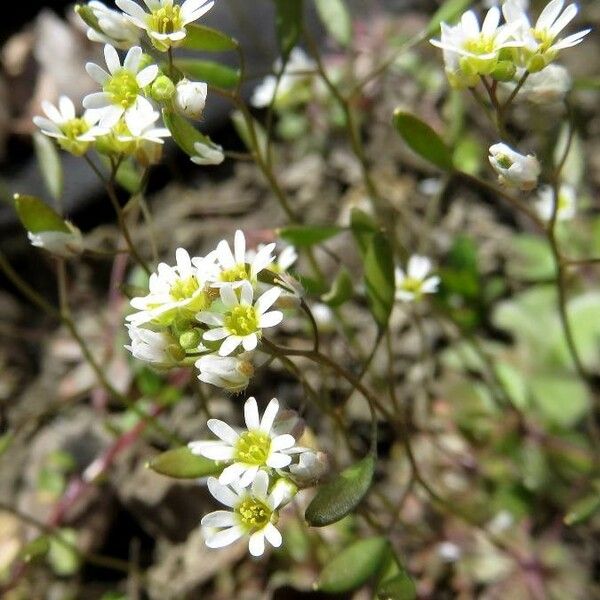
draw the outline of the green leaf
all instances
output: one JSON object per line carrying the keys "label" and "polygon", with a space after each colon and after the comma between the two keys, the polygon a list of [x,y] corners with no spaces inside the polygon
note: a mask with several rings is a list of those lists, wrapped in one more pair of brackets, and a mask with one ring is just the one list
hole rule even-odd
{"label": "green leaf", "polygon": [[367,493],[370,487],[374,473],[375,463],[375,457],[371,454],[344,470],[334,479],[320,488],[305,512],[305,518],[309,525],[320,527],[335,523],[350,513],[360,503]]}
{"label": "green leaf", "polygon": [[315,0],[316,8],[321,21],[329,33],[337,42],[343,46],[347,46],[350,42],[352,37],[352,23],[350,14],[344,0]]}
{"label": "green leaf", "polygon": [[379,571],[390,552],[390,545],[386,537],[373,537],[355,542],[335,556],[324,568],[315,586],[317,590],[329,593],[342,593],[352,591],[359,588]]}
{"label": "green leaf", "polygon": [[192,59],[179,59],[175,62],[175,66],[188,77],[193,80],[205,82],[211,86],[219,88],[228,89],[234,88],[238,85],[240,77],[239,71],[225,65],[212,61]]}
{"label": "green leaf", "polygon": [[430,21],[425,31],[425,36],[430,36],[437,33],[442,22],[451,23],[457,19],[473,2],[473,0],[446,0],[433,16]]}
{"label": "green leaf", "polygon": [[408,574],[404,571],[403,571],[397,575],[383,582],[379,587],[377,593],[378,600],[414,600],[417,596],[416,586]]}
{"label": "green leaf", "polygon": [[535,404],[546,419],[553,424],[567,429],[573,427],[582,419],[589,409],[589,397],[585,386],[579,379],[570,378],[566,375],[547,374],[534,377],[530,379],[531,390]]}
{"label": "green leaf", "polygon": [[174,112],[163,108],[163,118],[165,125],[170,131],[175,142],[184,152],[190,156],[195,156],[196,152],[193,145],[198,142],[205,144],[212,145],[211,139],[201,133],[188,121]]}
{"label": "green leaf", "polygon": [[218,52],[235,50],[239,45],[236,41],[221,31],[203,25],[191,24],[186,26],[187,35],[181,47],[193,50],[211,52]]}
{"label": "green leaf", "polygon": [[179,479],[195,479],[220,473],[223,469],[223,465],[219,465],[214,461],[210,460],[201,456],[194,455],[187,447],[183,447],[167,451],[159,455],[149,462],[147,466],[156,472],[160,474]]}
{"label": "green leaf", "polygon": [[460,165],[461,171],[473,175],[477,175],[481,169],[482,163],[482,157],[485,156],[485,150],[482,145],[476,137],[467,135],[461,135],[454,150],[453,157],[453,164]]}
{"label": "green leaf", "polygon": [[415,116],[397,109],[394,114],[393,121],[395,128],[408,146],[417,154],[424,159],[443,170],[449,171],[453,169],[452,151],[437,133],[427,124]]}
{"label": "green leaf", "polygon": [[[253,142],[251,133],[246,120],[241,111],[235,111],[231,117],[234,126],[238,134],[244,143],[247,149],[252,153],[256,152]],[[262,156],[266,156],[268,144],[267,132],[259,122],[252,118],[253,127],[257,140],[258,150]]]}
{"label": "green leaf", "polygon": [[56,531],[50,541],[50,547],[48,555],[48,560],[54,572],[61,577],[66,577],[74,575],[79,569],[80,565],[80,556],[76,549],[77,537],[77,532],[73,529],[64,528]]}
{"label": "green leaf", "polygon": [[26,562],[29,563],[44,557],[47,555],[50,549],[50,541],[46,535],[42,535],[29,542],[21,549],[20,554],[21,559]]}
{"label": "green leaf", "polygon": [[52,140],[43,134],[38,132],[33,135],[34,146],[37,160],[45,185],[52,197],[58,200],[62,196],[64,188],[64,181],[62,165],[59,154],[55,145]]}
{"label": "green leaf", "polygon": [[[119,167],[115,178],[117,183],[132,196],[136,194],[140,191],[142,183],[143,171],[139,165],[131,158],[122,161]],[[100,160],[107,170],[111,170],[111,163],[107,155],[97,154]]]}
{"label": "green leaf", "polygon": [[49,231],[55,231],[67,233],[71,232],[64,220],[56,211],[41,200],[33,196],[22,195],[16,194],[14,198],[15,202],[15,207],[20,220],[26,230],[34,234]]}
{"label": "green leaf", "polygon": [[327,240],[342,233],[344,229],[340,227],[332,226],[290,226],[278,229],[277,233],[280,238],[297,247],[310,247],[322,243]]}
{"label": "green leaf", "polygon": [[527,281],[537,281],[555,277],[556,268],[552,252],[547,240],[539,236],[524,234],[520,234],[511,236],[510,248],[512,256],[507,265],[508,276]]}
{"label": "green leaf", "polygon": [[353,283],[352,278],[348,270],[342,266],[330,290],[321,297],[322,301],[333,307],[337,307],[342,305],[352,297],[353,293]]}
{"label": "green leaf", "polygon": [[364,262],[365,280],[366,289],[371,309],[376,321],[381,329],[386,328],[395,300],[395,283],[394,262],[392,249],[387,239],[382,234],[376,233],[371,239]]}
{"label": "green leaf", "polygon": [[276,11],[276,27],[277,37],[284,62],[293,48],[297,45],[302,30],[303,12],[303,0],[274,0]]}
{"label": "green leaf", "polygon": [[593,493],[587,495],[572,506],[564,518],[564,523],[569,526],[580,524],[588,520],[600,510],[600,490],[596,489]]}
{"label": "green leaf", "polygon": [[373,235],[378,232],[379,229],[373,217],[360,209],[354,208],[351,213],[351,229],[361,255],[364,261]]}

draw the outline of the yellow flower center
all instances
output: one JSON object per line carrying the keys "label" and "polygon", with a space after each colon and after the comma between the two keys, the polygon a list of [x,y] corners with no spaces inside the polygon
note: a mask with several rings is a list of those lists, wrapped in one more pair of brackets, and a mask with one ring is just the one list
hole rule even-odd
{"label": "yellow flower center", "polygon": [[173,299],[177,301],[184,300],[192,297],[196,291],[200,288],[200,284],[195,276],[188,277],[190,278],[176,280],[170,287],[170,294]]}
{"label": "yellow flower center", "polygon": [[181,15],[181,5],[173,4],[171,5],[164,6],[159,9],[152,12],[148,18],[148,26],[150,30],[162,34],[171,34],[182,29],[184,25]]}
{"label": "yellow flower center", "polygon": [[499,166],[504,169],[508,169],[512,166],[512,162],[508,156],[503,154],[499,154],[501,155],[497,155],[496,160]]}
{"label": "yellow flower center", "polygon": [[88,123],[84,119],[80,118],[76,118],[68,121],[64,123],[60,126],[62,133],[68,138],[72,140],[76,139],[81,135],[89,131],[90,127]]}
{"label": "yellow flower center", "polygon": [[544,53],[551,47],[554,41],[555,37],[546,29],[531,29],[531,33],[536,41],[538,42],[539,46],[538,52]]}
{"label": "yellow flower center", "polygon": [[247,532],[254,532],[263,529],[271,520],[274,512],[263,502],[255,498],[246,498],[237,506],[236,511],[241,525]]}
{"label": "yellow flower center", "polygon": [[493,53],[495,50],[495,38],[480,33],[477,37],[466,40],[464,44],[464,48],[466,51],[475,55],[479,55]]}
{"label": "yellow flower center", "polygon": [[226,282],[234,282],[241,281],[249,279],[248,270],[245,264],[238,264],[231,268],[223,271],[220,275],[220,280]]}
{"label": "yellow flower center", "polygon": [[137,82],[136,77],[132,72],[126,69],[121,69],[110,78],[104,86],[104,90],[109,96],[112,104],[120,106],[125,109],[129,108],[135,103],[136,99],[140,92],[140,88]]}
{"label": "yellow flower center", "polygon": [[410,292],[417,294],[420,293],[423,284],[422,280],[414,278],[408,277],[402,281],[400,288],[404,290]]}
{"label": "yellow flower center", "polygon": [[271,445],[271,439],[269,435],[261,431],[255,430],[241,434],[235,446],[235,459],[247,464],[261,466],[265,465],[266,461],[269,456]]}
{"label": "yellow flower center", "polygon": [[232,334],[238,336],[246,336],[255,333],[259,330],[259,317],[254,307],[247,305],[235,306],[225,317],[224,324],[227,330]]}

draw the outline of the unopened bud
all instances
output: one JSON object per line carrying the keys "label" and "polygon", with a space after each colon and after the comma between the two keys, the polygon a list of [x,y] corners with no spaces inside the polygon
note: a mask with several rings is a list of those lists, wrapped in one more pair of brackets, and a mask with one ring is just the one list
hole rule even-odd
{"label": "unopened bud", "polygon": [[184,332],[179,338],[179,343],[182,348],[186,350],[192,350],[197,348],[201,342],[202,338],[202,331],[197,328]]}
{"label": "unopened bud", "polygon": [[196,120],[201,118],[205,107],[208,89],[206,83],[202,82],[192,82],[184,79],[177,84],[176,91],[174,98],[174,104],[177,111],[184,116]]}
{"label": "unopened bud", "polygon": [[176,344],[172,344],[166,347],[166,354],[175,362],[179,362],[185,359],[186,353],[184,349],[180,346]]}
{"label": "unopened bud", "polygon": [[172,99],[176,91],[175,85],[170,78],[165,75],[161,75],[156,78],[151,87],[150,94],[153,99],[160,103],[168,101]]}
{"label": "unopened bud", "polygon": [[500,61],[492,72],[491,75],[495,80],[503,82],[507,82],[512,80],[516,72],[516,68],[515,64],[511,61]]}

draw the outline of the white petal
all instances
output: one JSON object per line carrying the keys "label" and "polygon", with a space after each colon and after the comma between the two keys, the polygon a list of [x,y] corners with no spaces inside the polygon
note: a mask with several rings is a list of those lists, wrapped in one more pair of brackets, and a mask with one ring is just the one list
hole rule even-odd
{"label": "white petal", "polygon": [[285,454],[279,453],[272,453],[268,458],[266,462],[269,467],[276,469],[281,469],[287,466],[292,462],[292,457]]}
{"label": "white petal", "polygon": [[[211,10],[215,2],[213,0],[202,6],[207,0],[187,0],[182,6],[181,13],[185,23],[187,24],[198,19],[210,10]],[[200,5],[197,3],[200,2]]]}
{"label": "white petal", "polygon": [[224,441],[230,444],[234,445],[238,440],[239,436],[231,426],[224,422],[220,420],[216,419],[209,419],[207,423],[208,428],[218,437]]}
{"label": "white petal", "polygon": [[220,296],[222,301],[226,308],[233,308],[239,304],[238,299],[233,288],[230,286],[225,286],[220,288]]}
{"label": "white petal", "polygon": [[577,14],[578,10],[576,5],[570,4],[552,25],[549,30],[550,34],[554,36],[558,35],[563,29],[567,27],[570,22],[574,19]]}
{"label": "white petal", "polygon": [[271,429],[276,416],[279,409],[279,403],[277,399],[273,398],[269,403],[264,412],[260,425],[260,430],[266,433],[269,433]]}
{"label": "white petal", "polygon": [[244,414],[246,426],[248,430],[254,430],[259,428],[260,424],[258,408],[256,400],[254,397],[250,397],[244,404]]}
{"label": "white petal", "polygon": [[244,234],[241,230],[236,230],[234,238],[234,257],[237,264],[244,264],[246,259],[246,242]]}
{"label": "white petal", "polygon": [[498,7],[494,6],[495,7],[490,8],[485,18],[481,29],[483,33],[489,36],[493,35],[499,24],[500,20],[500,11]]}
{"label": "white petal", "polygon": [[275,326],[282,322],[283,318],[283,313],[280,311],[272,311],[265,314],[261,315],[259,322],[261,328],[267,328]]}
{"label": "white petal", "polygon": [[266,472],[262,471],[257,471],[256,475],[252,484],[252,494],[260,498],[266,498],[269,482],[269,478]]}
{"label": "white petal", "polygon": [[76,118],[76,114],[75,107],[72,101],[66,96],[61,96],[59,99],[59,107],[62,115],[65,120],[71,120]]}
{"label": "white petal", "polygon": [[254,465],[246,468],[244,473],[240,476],[238,484],[241,488],[245,488],[253,484],[258,474],[263,472],[259,470],[259,466]]}
{"label": "white petal", "polygon": [[[109,95],[103,92],[96,92],[88,95],[84,97],[83,102],[83,107],[87,109],[96,109],[108,107],[111,103]],[[121,108],[121,114],[123,112]]]}
{"label": "white petal", "polygon": [[203,338],[207,341],[218,341],[222,339],[227,338],[229,335],[228,331],[221,327],[220,328],[214,329],[207,331],[203,334]]}
{"label": "white petal", "polygon": [[243,337],[242,343],[244,350],[248,352],[255,350],[258,344],[258,336],[254,333]]}
{"label": "white petal", "polygon": [[543,10],[540,15],[536,23],[535,29],[549,29],[559,15],[562,9],[565,0],[552,0]]}
{"label": "white petal", "polygon": [[276,301],[282,293],[282,289],[278,287],[272,287],[260,296],[257,300],[255,306],[259,314],[265,313]]}
{"label": "white petal", "polygon": [[226,269],[234,267],[236,263],[233,255],[230,248],[229,244],[224,240],[217,245],[216,254],[218,258],[219,263]]}
{"label": "white petal", "polygon": [[220,314],[207,311],[202,311],[196,315],[196,319],[201,322],[206,324],[215,326],[219,326],[223,324],[224,320],[223,316]]}
{"label": "white petal", "polygon": [[140,62],[142,55],[142,50],[140,46],[135,46],[128,51],[124,60],[123,67],[128,70],[134,73],[138,72]]}
{"label": "white petal", "polygon": [[227,485],[234,482],[239,480],[242,474],[245,470],[245,466],[240,463],[235,463],[225,468],[219,477],[219,482],[223,485]]}
{"label": "white petal", "polygon": [[288,449],[294,446],[295,440],[293,436],[289,434],[281,434],[274,438],[271,442],[271,449],[274,451],[278,451]]}
{"label": "white petal", "polygon": [[254,533],[250,536],[249,543],[249,551],[252,556],[259,557],[263,555],[265,547],[265,540],[263,531],[259,531]]}
{"label": "white petal", "polygon": [[251,284],[248,282],[244,281],[241,286],[240,295],[240,303],[242,304],[251,305],[253,298],[253,290]]}
{"label": "white petal", "polygon": [[121,69],[121,65],[120,61],[119,56],[115,48],[108,43],[104,48],[104,54],[106,62],[109,72],[113,75]]}
{"label": "white petal", "polygon": [[143,88],[147,86],[155,80],[158,75],[159,69],[157,65],[150,65],[137,74],[136,79],[139,86]]}
{"label": "white petal", "polygon": [[239,498],[229,487],[221,485],[215,477],[208,477],[207,484],[208,488],[213,497],[223,505],[231,507],[235,506],[239,500]]}
{"label": "white petal", "polygon": [[264,529],[264,533],[265,537],[273,547],[280,547],[282,543],[282,538],[281,534],[277,529],[272,523],[268,523]]}
{"label": "white petal", "polygon": [[236,519],[234,513],[229,511],[222,510],[218,510],[210,513],[204,516],[201,521],[201,525],[207,527],[230,527],[236,524]]}
{"label": "white petal", "polygon": [[116,0],[116,5],[126,14],[131,16],[140,23],[144,23],[148,15],[141,6],[132,0]]}
{"label": "white petal", "polygon": [[243,534],[242,530],[239,526],[235,526],[228,529],[223,530],[208,536],[205,541],[207,547],[212,548],[219,548],[227,546],[238,540]]}
{"label": "white petal", "polygon": [[218,446],[208,446],[202,449],[201,455],[212,460],[221,461],[228,461],[234,459],[234,449],[229,446],[222,445]]}
{"label": "white petal", "polygon": [[229,336],[222,344],[218,352],[220,356],[229,356],[242,342],[242,338],[238,336]]}
{"label": "white petal", "polygon": [[109,74],[103,69],[95,63],[88,62],[85,67],[87,72],[93,80],[102,85],[110,78]]}

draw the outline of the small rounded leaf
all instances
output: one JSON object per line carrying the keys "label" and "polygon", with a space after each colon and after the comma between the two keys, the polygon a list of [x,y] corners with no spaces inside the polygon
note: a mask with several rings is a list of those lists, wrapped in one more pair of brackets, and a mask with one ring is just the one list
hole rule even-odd
{"label": "small rounded leaf", "polygon": [[215,462],[204,457],[195,455],[186,447],[179,448],[167,451],[159,455],[149,462],[147,466],[151,469],[160,474],[179,479],[195,479],[220,473],[223,469],[223,465],[220,465]]}
{"label": "small rounded leaf", "polygon": [[238,45],[236,41],[221,31],[203,25],[193,24],[186,25],[186,37],[182,46],[187,49],[210,52],[218,52],[235,50]]}
{"label": "small rounded leaf", "polygon": [[368,456],[343,471],[331,481],[320,488],[305,512],[305,518],[309,525],[320,527],[332,524],[340,520],[357,507],[369,490],[373,477],[375,465],[375,457],[370,453]]}

